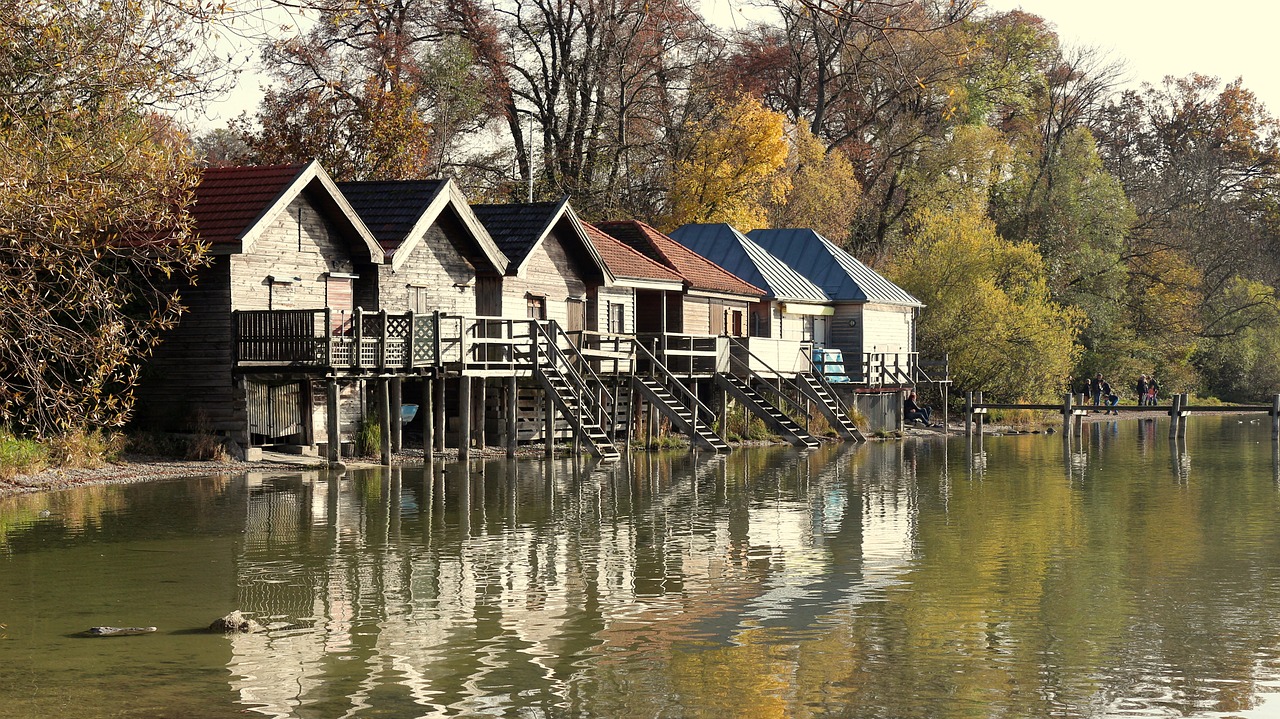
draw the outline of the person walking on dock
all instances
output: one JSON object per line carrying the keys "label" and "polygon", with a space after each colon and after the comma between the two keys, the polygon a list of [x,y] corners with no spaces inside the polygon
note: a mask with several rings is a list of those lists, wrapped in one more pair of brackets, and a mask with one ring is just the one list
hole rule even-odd
{"label": "person walking on dock", "polygon": [[1141,374],[1136,384],[1135,391],[1138,406],[1142,406],[1146,404],[1146,400],[1148,388],[1148,382],[1146,374]]}
{"label": "person walking on dock", "polygon": [[1097,373],[1093,379],[1089,382],[1089,390],[1092,400],[1092,404],[1095,409],[1101,406],[1102,391],[1102,387],[1104,383],[1103,377],[1101,373]]}
{"label": "person walking on dock", "polygon": [[1158,385],[1153,375],[1148,378],[1147,399],[1147,404],[1150,406],[1156,406],[1158,399]]}

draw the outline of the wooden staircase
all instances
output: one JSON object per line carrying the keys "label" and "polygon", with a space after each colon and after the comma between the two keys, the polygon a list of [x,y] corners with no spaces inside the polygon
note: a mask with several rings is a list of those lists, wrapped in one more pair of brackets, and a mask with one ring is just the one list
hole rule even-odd
{"label": "wooden staircase", "polygon": [[717,384],[761,419],[775,432],[781,435],[797,447],[816,448],[820,443],[789,417],[766,399],[743,380],[729,373],[717,373],[714,378]]}
{"label": "wooden staircase", "polygon": [[852,421],[843,405],[823,375],[813,374],[801,374],[798,378],[798,385],[803,393],[816,404],[819,410],[842,438],[850,440],[865,441],[865,438]]}
{"label": "wooden staircase", "polygon": [[694,445],[715,452],[728,452],[731,448],[712,429],[709,410],[699,404],[692,407],[686,405],[677,398],[668,387],[655,377],[633,376],[633,386],[664,416],[680,431],[689,436]]}
{"label": "wooden staircase", "polygon": [[[605,462],[618,461],[622,456],[603,428],[605,413],[600,400],[604,386],[579,354],[573,341],[566,342],[567,349],[561,349],[556,340],[565,333],[553,322],[545,326],[535,322],[531,348],[535,376],[561,415],[565,417],[574,433],[592,455]],[[576,363],[571,360],[569,354],[576,355]]]}

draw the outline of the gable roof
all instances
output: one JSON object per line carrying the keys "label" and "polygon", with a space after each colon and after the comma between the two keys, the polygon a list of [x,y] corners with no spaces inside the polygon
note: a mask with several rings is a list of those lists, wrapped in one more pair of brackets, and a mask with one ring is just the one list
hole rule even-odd
{"label": "gable roof", "polygon": [[736,275],[766,290],[771,297],[781,300],[815,303],[825,303],[831,300],[822,289],[729,225],[721,223],[684,225],[671,233],[672,239]]}
{"label": "gable roof", "polygon": [[471,209],[502,252],[509,260],[506,275],[518,275],[532,251],[542,243],[559,224],[566,223],[593,265],[598,269],[607,284],[612,283],[613,276],[597,250],[588,238],[583,224],[569,204],[569,199],[566,195],[560,201],[550,202],[502,204],[473,204]]}
{"label": "gable roof", "polygon": [[701,291],[745,296],[757,299],[766,295],[765,291],[709,261],[643,222],[629,220],[597,223],[598,228],[644,256],[676,272],[688,282],[690,289]]}
{"label": "gable roof", "polygon": [[253,243],[283,209],[306,189],[316,190],[318,203],[331,217],[361,240],[369,251],[371,262],[382,262],[383,249],[318,162],[303,164],[206,168],[195,191],[191,211],[199,238],[209,243],[214,254],[249,253]]}
{"label": "gable roof", "polygon": [[631,279],[676,283],[683,287],[686,281],[681,275],[644,255],[589,223],[582,223],[588,237],[612,272],[615,277]]}
{"label": "gable roof", "polygon": [[509,262],[473,212],[453,179],[350,182],[339,183],[339,187],[368,226],[387,255],[393,268],[399,269],[423,239],[427,231],[446,209],[451,209],[469,234],[485,260],[498,273],[504,273]]}
{"label": "gable roof", "polygon": [[747,236],[769,252],[822,288],[833,300],[871,302],[923,307],[921,301],[870,268],[814,230],[806,229],[759,229],[749,232]]}

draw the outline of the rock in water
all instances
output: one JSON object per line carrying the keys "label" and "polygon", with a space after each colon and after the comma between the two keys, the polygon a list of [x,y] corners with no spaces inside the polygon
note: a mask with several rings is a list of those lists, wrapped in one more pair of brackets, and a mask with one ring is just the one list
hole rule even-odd
{"label": "rock in water", "polygon": [[213,622],[209,627],[210,631],[226,633],[251,633],[263,631],[263,626],[254,620],[245,616],[237,610]]}
{"label": "rock in water", "polygon": [[152,633],[156,631],[157,627],[118,627],[100,626],[98,627],[93,627],[83,632],[83,635],[93,637],[102,637],[131,636]]}

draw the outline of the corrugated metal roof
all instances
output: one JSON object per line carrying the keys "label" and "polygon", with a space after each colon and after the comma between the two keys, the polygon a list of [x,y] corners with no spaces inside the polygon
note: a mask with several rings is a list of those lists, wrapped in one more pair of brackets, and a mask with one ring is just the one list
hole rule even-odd
{"label": "corrugated metal roof", "polygon": [[748,233],[748,237],[801,274],[823,288],[834,301],[861,301],[924,307],[919,300],[858,260],[843,249],[813,230],[807,229],[757,229]]}
{"label": "corrugated metal roof", "polygon": [[673,270],[689,283],[690,288],[699,291],[723,293],[757,298],[766,294],[763,290],[750,284],[642,222],[636,220],[600,222],[598,227],[645,257]]}
{"label": "corrugated metal roof", "polygon": [[237,242],[293,183],[307,166],[306,164],[206,168],[195,191],[194,203],[190,211],[195,221],[199,239],[215,245]]}
{"label": "corrugated metal roof", "polygon": [[567,203],[567,198],[553,202],[511,204],[472,204],[471,208],[502,252],[510,261],[512,267],[520,267],[528,254],[548,230],[553,220],[559,216],[560,208]]}
{"label": "corrugated metal roof", "polygon": [[776,299],[804,302],[826,303],[830,300],[824,290],[729,225],[721,223],[684,225],[671,233],[671,238],[735,275],[757,286],[765,289]]}
{"label": "corrugated metal roof", "polygon": [[443,180],[344,182],[339,184],[339,188],[376,238],[385,251],[392,252],[402,243],[447,182]]}

